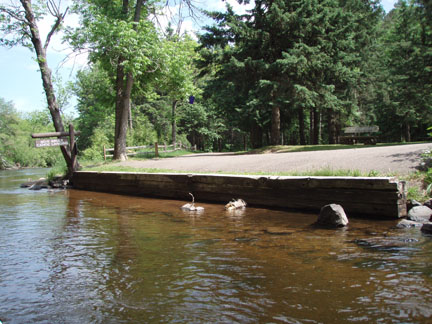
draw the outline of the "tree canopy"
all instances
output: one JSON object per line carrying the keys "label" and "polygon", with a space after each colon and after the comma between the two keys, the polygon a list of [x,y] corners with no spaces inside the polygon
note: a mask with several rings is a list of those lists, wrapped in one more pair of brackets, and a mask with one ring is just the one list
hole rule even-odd
{"label": "tree canopy", "polygon": [[[162,1],[128,1],[87,0],[74,2],[73,12],[80,16],[80,26],[67,31],[67,40],[75,49],[89,51],[89,66],[78,73],[73,90],[78,99],[76,122],[83,135],[79,140],[81,150],[91,159],[102,155],[102,145],[114,146],[116,159],[126,159],[126,146],[182,140],[203,150],[228,150],[267,145],[337,143],[344,127],[355,125],[376,125],[380,127],[380,139],[387,141],[409,141],[426,139],[432,122],[432,7],[429,0],[400,0],[391,12],[385,14],[378,0],[255,0],[252,9],[239,15],[227,4],[225,12],[204,12],[213,21],[196,37],[181,32],[180,26],[167,25],[163,30],[157,25],[157,14],[167,5],[177,4],[192,16],[198,14],[192,0]],[[25,26],[25,17],[4,6],[0,9],[1,43],[6,46],[21,44],[28,46],[34,37]],[[35,21],[51,10],[53,1],[36,1],[32,6]],[[61,25],[60,10],[55,12]]]}

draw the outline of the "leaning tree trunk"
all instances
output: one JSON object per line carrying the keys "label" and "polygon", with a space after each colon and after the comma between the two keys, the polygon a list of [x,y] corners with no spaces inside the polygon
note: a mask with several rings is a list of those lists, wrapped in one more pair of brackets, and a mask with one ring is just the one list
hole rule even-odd
{"label": "leaning tree trunk", "polygon": [[[43,87],[47,101],[49,111],[52,118],[55,129],[58,132],[65,132],[59,107],[56,98],[51,75],[51,71],[47,63],[46,50],[49,44],[50,37],[60,25],[64,17],[65,16],[58,16],[55,24],[51,30],[44,45],[43,45],[35,17],[32,8],[31,2],[27,0],[20,0],[25,12],[26,21],[29,27],[31,40],[35,50],[43,84]],[[62,154],[68,166],[69,176],[74,172],[72,162],[70,148],[66,146],[60,146]],[[80,165],[76,165],[77,169]]]}

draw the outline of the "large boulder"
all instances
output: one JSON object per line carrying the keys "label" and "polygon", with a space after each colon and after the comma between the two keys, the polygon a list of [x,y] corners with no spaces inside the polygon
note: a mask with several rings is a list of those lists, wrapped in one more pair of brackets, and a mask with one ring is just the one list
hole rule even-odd
{"label": "large boulder", "polygon": [[349,222],[344,210],[342,206],[337,204],[330,204],[321,208],[320,214],[316,224],[328,227],[341,227],[346,226]]}
{"label": "large boulder", "polygon": [[432,215],[432,209],[426,206],[416,206],[412,208],[411,208],[408,213],[408,219],[417,222],[421,222],[423,223],[428,222]]}

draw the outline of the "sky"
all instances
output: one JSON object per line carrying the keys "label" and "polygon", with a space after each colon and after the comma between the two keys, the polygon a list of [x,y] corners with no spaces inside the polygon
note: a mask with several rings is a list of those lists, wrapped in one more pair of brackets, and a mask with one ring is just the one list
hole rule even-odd
{"label": "sky", "polygon": [[[28,48],[17,47],[10,49],[0,47],[0,97],[8,101],[12,101],[18,111],[24,114],[38,110],[44,110],[46,107],[42,85],[37,63],[34,58],[34,54]],[[61,35],[56,35],[52,38],[48,52],[48,63],[54,76],[60,77],[63,83],[74,80],[74,76],[79,69],[85,67],[86,63],[86,57],[82,56],[74,57],[67,59],[71,52],[64,43],[62,45]],[[241,6],[234,0],[195,0],[196,6],[210,10],[224,11],[226,1],[231,4],[236,12],[243,13],[249,7]],[[76,26],[78,22],[78,17],[71,15],[67,15],[65,21],[66,25]],[[47,34],[52,22],[45,21],[39,25],[42,36]],[[382,0],[383,7],[387,12],[391,10],[397,0]],[[196,30],[198,27],[191,21],[185,21],[181,27],[187,30]],[[69,105],[63,111],[74,114],[75,110],[76,99],[72,98]],[[12,0],[0,0],[0,4],[7,4]],[[160,19],[161,24],[166,24],[168,20]],[[177,8],[174,8],[170,11],[175,12]],[[67,4],[67,0],[62,2],[62,4]],[[41,37],[45,40],[45,36]]]}

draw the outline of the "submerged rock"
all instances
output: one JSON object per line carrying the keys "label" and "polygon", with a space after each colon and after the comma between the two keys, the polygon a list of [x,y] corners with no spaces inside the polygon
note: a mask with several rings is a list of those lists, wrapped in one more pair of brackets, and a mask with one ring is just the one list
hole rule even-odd
{"label": "submerged rock", "polygon": [[43,178],[41,178],[39,179],[34,181],[30,181],[22,184],[19,186],[22,188],[28,188],[29,190],[33,190],[48,189],[49,187],[49,185],[47,179]]}
{"label": "submerged rock", "polygon": [[270,228],[266,228],[265,231],[266,233],[274,235],[289,235],[294,233],[295,231],[292,229],[288,229],[281,227],[268,227]]}
{"label": "submerged rock", "polygon": [[429,220],[432,215],[432,209],[426,206],[416,206],[412,208],[411,208],[408,213],[408,219],[413,221],[425,223],[425,222],[429,222]]}
{"label": "submerged rock", "polygon": [[428,235],[432,235],[432,223],[427,223],[429,224],[423,224],[421,228],[421,232]]}
{"label": "submerged rock", "polygon": [[407,228],[420,227],[424,224],[420,222],[410,221],[412,220],[403,219],[396,225],[398,229],[399,228]]}
{"label": "submerged rock", "polygon": [[321,208],[320,214],[316,223],[316,224],[324,226],[333,227],[341,227],[346,226],[349,222],[344,210],[342,206],[337,204],[330,204]]}
{"label": "submerged rock", "polygon": [[56,177],[49,181],[47,179],[43,178],[38,179],[38,180],[26,182],[21,184],[20,187],[23,188],[27,188],[30,190],[52,189],[65,189],[69,187],[69,180],[67,180],[62,177]]}
{"label": "submerged rock", "polygon": [[360,247],[367,249],[375,250],[383,252],[412,252],[416,247],[412,245],[419,242],[414,238],[387,237],[375,237],[373,238],[356,239],[350,242],[354,243]]}

